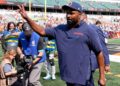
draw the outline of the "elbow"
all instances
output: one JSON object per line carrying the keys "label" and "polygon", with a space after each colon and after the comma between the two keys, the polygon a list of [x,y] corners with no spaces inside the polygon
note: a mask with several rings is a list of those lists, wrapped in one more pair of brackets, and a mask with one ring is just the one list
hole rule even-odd
{"label": "elbow", "polygon": [[44,30],[41,30],[37,32],[36,30],[36,32],[41,36],[45,36],[45,31]]}
{"label": "elbow", "polygon": [[103,55],[103,53],[104,52],[100,51],[96,53],[96,56]]}

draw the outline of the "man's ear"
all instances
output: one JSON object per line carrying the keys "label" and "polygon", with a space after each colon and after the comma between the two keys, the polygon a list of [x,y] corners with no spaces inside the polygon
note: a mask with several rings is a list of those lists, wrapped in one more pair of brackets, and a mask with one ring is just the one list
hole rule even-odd
{"label": "man's ear", "polygon": [[83,12],[81,12],[80,15],[80,20],[82,20],[87,19],[87,15]]}
{"label": "man's ear", "polygon": [[82,20],[83,20],[83,13],[79,13],[79,19]]}

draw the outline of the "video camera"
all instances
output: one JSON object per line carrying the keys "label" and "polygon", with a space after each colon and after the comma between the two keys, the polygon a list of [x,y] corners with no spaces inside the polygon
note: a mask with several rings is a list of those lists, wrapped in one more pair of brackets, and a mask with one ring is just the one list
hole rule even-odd
{"label": "video camera", "polygon": [[32,62],[32,56],[24,56],[22,60],[21,58],[17,64],[17,68],[16,68],[18,72],[18,74],[20,74],[24,72],[29,71],[27,65]]}

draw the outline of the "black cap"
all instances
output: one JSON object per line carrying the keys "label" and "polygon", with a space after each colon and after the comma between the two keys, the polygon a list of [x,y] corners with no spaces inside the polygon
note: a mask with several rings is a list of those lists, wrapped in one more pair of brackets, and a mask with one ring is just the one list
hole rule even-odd
{"label": "black cap", "polygon": [[32,30],[31,26],[26,22],[25,23],[24,22],[22,26],[23,30],[24,31],[28,31]]}
{"label": "black cap", "polygon": [[26,22],[24,23],[23,23],[22,27],[24,33],[25,31],[25,34],[31,34],[33,31],[30,25]]}

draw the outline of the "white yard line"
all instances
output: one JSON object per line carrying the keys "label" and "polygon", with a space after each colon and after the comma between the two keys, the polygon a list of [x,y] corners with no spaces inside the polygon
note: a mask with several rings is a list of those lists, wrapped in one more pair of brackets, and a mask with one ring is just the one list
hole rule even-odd
{"label": "white yard line", "polygon": [[110,59],[110,61],[115,62],[116,62],[120,63],[120,56],[113,55],[109,55]]}

